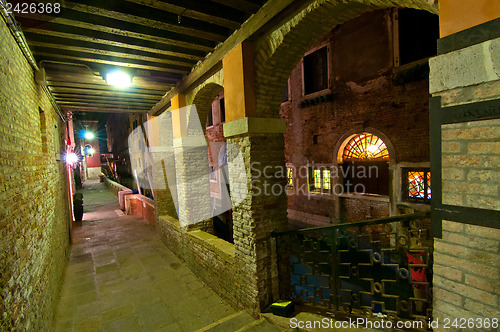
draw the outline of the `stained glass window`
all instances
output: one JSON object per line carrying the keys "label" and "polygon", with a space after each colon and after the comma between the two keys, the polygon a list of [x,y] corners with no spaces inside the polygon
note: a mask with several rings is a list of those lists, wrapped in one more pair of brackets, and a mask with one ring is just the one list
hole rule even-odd
{"label": "stained glass window", "polygon": [[309,168],[309,177],[310,191],[313,192],[324,193],[328,193],[331,189],[331,171],[322,167],[317,168]]}
{"label": "stained glass window", "polygon": [[370,133],[365,133],[360,134],[355,136],[349,140],[344,149],[343,158],[344,161],[357,161],[380,160],[389,160],[389,154],[386,146],[384,142],[378,137]]}
{"label": "stained glass window", "polygon": [[404,170],[403,174],[405,179],[403,179],[406,184],[405,198],[408,200],[419,201],[429,201],[431,198],[431,174],[429,169],[419,168],[409,168]]}
{"label": "stained glass window", "polygon": [[345,145],[342,157],[343,161],[342,168],[344,191],[351,193],[365,193],[389,196],[389,153],[386,145],[382,139],[371,133],[364,132],[350,138]]}
{"label": "stained glass window", "polygon": [[330,177],[330,170],[323,170],[323,189],[328,190],[332,189],[331,188]]}
{"label": "stained glass window", "polygon": [[315,169],[314,172],[314,188],[317,189],[321,189],[321,183],[322,185],[321,176],[321,170],[317,169]]}
{"label": "stained glass window", "polygon": [[291,167],[287,167],[287,186],[291,188],[292,186],[293,188],[293,169]]}

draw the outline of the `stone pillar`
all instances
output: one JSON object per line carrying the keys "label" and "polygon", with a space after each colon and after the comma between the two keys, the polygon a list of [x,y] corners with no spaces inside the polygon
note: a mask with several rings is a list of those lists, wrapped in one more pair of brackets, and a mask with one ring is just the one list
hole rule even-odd
{"label": "stone pillar", "polygon": [[[235,47],[223,60],[226,119],[223,129],[228,145],[228,166],[233,208],[233,224],[235,256],[235,282],[237,286],[236,296],[239,303],[256,314],[278,297],[278,283],[277,264],[274,241],[271,237],[271,232],[283,230],[287,224],[286,172],[284,152],[284,143],[285,121],[281,119],[255,117],[256,110],[253,49],[251,43],[245,42]],[[238,159],[241,152],[244,167],[240,167]]]}
{"label": "stone pillar", "polygon": [[[441,38],[438,42],[438,55],[430,60],[430,91],[433,96],[441,96],[441,108],[435,106],[439,116],[433,116],[431,108],[431,132],[433,127],[433,121],[437,121],[454,107],[462,112],[455,118],[465,118],[473,121],[441,125],[436,132],[441,141],[432,142],[434,148],[440,144],[441,155],[431,159],[431,167],[441,164],[441,181],[436,180],[435,167],[432,176],[432,204],[445,205],[451,208],[433,210],[433,217],[437,212],[441,215],[452,209],[463,212],[447,215],[442,222],[442,236],[434,241],[433,315],[440,323],[438,331],[445,330],[442,323],[444,319],[472,319],[478,323],[468,327],[486,327],[483,322],[499,316],[500,293],[499,282],[500,255],[498,251],[500,244],[499,214],[500,208],[500,179],[498,167],[500,160],[500,114],[498,106],[487,107],[485,112],[478,103],[486,101],[500,106],[500,22],[498,1],[485,1],[464,0],[459,7],[451,0],[440,0],[440,14]],[[434,196],[440,181],[442,198]],[[486,114],[492,115],[479,121],[475,121]]]}
{"label": "stone pillar", "polygon": [[[274,239],[271,238],[271,232],[284,230],[287,224],[286,171],[284,155],[284,141],[285,121],[280,119],[245,118],[224,124],[224,133],[228,143],[228,165],[231,190],[231,199],[233,203],[233,221],[235,256],[235,281],[237,285],[237,301],[244,306],[256,313],[263,309],[273,301],[277,299],[278,293],[278,278]],[[241,150],[245,167],[243,169],[233,162]]]}
{"label": "stone pillar", "polygon": [[173,143],[173,147],[175,163],[176,181],[176,189],[178,201],[177,211],[181,227],[188,228],[186,227],[207,230],[211,227],[211,220],[212,214],[210,200],[208,146],[194,105],[185,106],[185,97],[181,95],[177,95],[172,101]]}
{"label": "stone pillar", "polygon": [[156,208],[155,206],[156,221],[158,216],[167,215],[177,218],[177,201],[176,178],[173,144],[172,114],[169,112],[163,112],[160,116],[152,118],[148,122],[149,150],[153,165],[153,189]]}

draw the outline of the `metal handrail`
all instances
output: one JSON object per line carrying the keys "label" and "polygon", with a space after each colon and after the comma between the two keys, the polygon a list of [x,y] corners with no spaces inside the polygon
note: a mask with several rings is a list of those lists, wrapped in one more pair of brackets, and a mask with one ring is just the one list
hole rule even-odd
{"label": "metal handrail", "polygon": [[384,224],[393,222],[408,221],[417,219],[421,219],[430,217],[430,212],[418,212],[416,213],[406,214],[377,219],[373,219],[357,222],[347,223],[325,226],[286,231],[278,232],[272,232],[270,236],[275,237],[289,234],[293,234],[305,232],[323,230],[333,230],[345,227],[353,227],[369,225],[378,224]]}

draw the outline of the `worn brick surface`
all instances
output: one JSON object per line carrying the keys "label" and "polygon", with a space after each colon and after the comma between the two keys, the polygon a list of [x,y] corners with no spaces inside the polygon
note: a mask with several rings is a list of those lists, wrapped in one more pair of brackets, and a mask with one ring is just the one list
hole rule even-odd
{"label": "worn brick surface", "polygon": [[499,316],[500,296],[500,254],[498,250],[500,246],[500,230],[472,225],[465,225],[450,221],[443,221],[443,239],[435,239],[434,252],[434,278],[433,283],[435,291],[434,304],[436,318],[493,318]]}
{"label": "worn brick surface", "polygon": [[[366,128],[373,128],[386,135],[389,141],[384,143],[394,146],[394,154],[389,157],[397,163],[408,163],[429,162],[429,157],[428,84],[427,79],[417,79],[404,84],[394,83],[398,68],[393,68],[393,57],[389,46],[392,42],[391,18],[389,10],[378,10],[364,15],[347,22],[326,34],[314,47],[325,45],[331,46],[330,59],[332,65],[329,78],[334,99],[317,105],[301,107],[301,103],[309,98],[303,96],[302,88],[302,66],[299,62],[290,74],[290,101],[282,104],[280,113],[287,122],[287,130],[285,134],[286,162],[296,168],[293,193],[288,197],[290,209],[330,217],[335,221],[336,216],[348,221],[355,221],[385,217],[390,214],[389,200],[382,202],[359,198],[355,199],[342,197],[336,204],[334,194],[310,195],[308,191],[307,167],[316,164],[337,167],[336,145],[340,144],[347,132],[355,129],[360,133]],[[354,44],[359,45],[355,52],[350,45]],[[400,179],[394,179],[400,191]],[[341,182],[338,176],[332,183]],[[395,201],[399,192],[392,194]],[[341,212],[335,212],[340,208]]]}
{"label": "worn brick surface", "polygon": [[[235,297],[238,303],[244,304],[254,312],[258,312],[267,306],[273,299],[273,285],[277,285],[277,275],[272,272],[276,270],[276,257],[273,257],[270,235],[272,231],[283,230],[287,223],[286,214],[285,177],[265,177],[264,167],[276,167],[284,164],[284,143],[282,134],[266,135],[254,135],[250,134],[228,138],[228,142],[237,145],[241,151],[244,161],[246,174],[240,174],[240,169],[229,164],[229,174],[232,200],[243,200],[233,208],[233,220],[235,255],[235,280],[237,284]],[[228,160],[232,159],[237,151],[228,149]]]}
{"label": "worn brick surface", "polygon": [[[0,39],[2,43],[0,50],[0,230],[0,294],[1,330],[32,331],[47,331],[51,329],[54,312],[68,255],[68,200],[66,170],[64,163],[59,160],[61,151],[56,151],[56,146],[64,148],[63,135],[65,125],[53,109],[44,91],[35,83],[33,71],[15,42],[4,22],[0,21]],[[43,117],[40,116],[39,109],[43,110]]]}
{"label": "worn brick surface", "polygon": [[[442,166],[442,171],[447,181],[443,184],[443,203],[448,204],[482,208],[500,210],[500,172],[498,168],[498,156],[500,152],[500,119],[448,125],[442,126],[443,153]],[[450,149],[451,146],[458,146],[458,149]]]}
{"label": "worn brick surface", "polygon": [[[277,29],[257,40],[255,51],[256,62],[256,72],[255,81],[257,100],[257,116],[262,117],[275,117],[279,106],[289,73],[303,56],[317,40],[326,34],[334,27],[367,12],[390,7],[397,6],[422,9],[437,13],[439,8],[437,2],[426,0],[401,0],[397,1],[381,0],[362,0],[350,2],[334,2],[322,0],[313,3]],[[350,58],[355,54],[349,54]]]}

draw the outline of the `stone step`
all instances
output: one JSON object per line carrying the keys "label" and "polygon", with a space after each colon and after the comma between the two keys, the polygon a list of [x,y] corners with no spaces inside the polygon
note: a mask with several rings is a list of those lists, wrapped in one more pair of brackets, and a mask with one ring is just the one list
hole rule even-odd
{"label": "stone step", "polygon": [[237,331],[245,326],[254,322],[255,320],[250,314],[245,311],[241,311],[227,316],[197,331],[198,332],[218,332]]}
{"label": "stone step", "polygon": [[270,323],[267,319],[263,318],[258,319],[244,326],[236,331],[237,332],[277,332],[281,331],[280,329]]}

